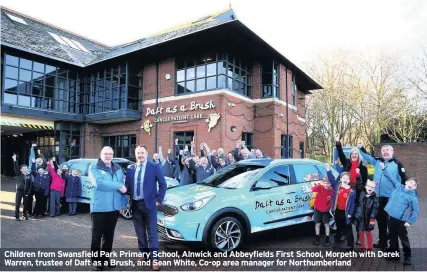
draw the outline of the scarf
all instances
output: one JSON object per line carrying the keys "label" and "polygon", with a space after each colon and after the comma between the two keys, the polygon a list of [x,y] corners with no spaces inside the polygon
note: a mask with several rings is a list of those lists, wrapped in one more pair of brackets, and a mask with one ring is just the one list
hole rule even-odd
{"label": "scarf", "polygon": [[354,188],[356,185],[356,177],[361,174],[357,174],[356,170],[359,166],[359,161],[351,161],[351,167],[349,172],[350,174],[350,184],[351,188]]}

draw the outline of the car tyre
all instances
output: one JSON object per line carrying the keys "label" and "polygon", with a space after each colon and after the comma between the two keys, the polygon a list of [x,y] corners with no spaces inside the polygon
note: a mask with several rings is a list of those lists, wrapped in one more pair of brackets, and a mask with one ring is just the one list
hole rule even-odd
{"label": "car tyre", "polygon": [[129,195],[127,195],[127,203],[126,207],[121,215],[122,217],[123,218],[127,220],[131,220],[132,218],[131,200],[131,199]]}
{"label": "car tyre", "polygon": [[233,217],[224,217],[215,223],[210,230],[209,237],[209,244],[211,248],[221,251],[231,251],[235,249],[242,243],[244,235],[243,227],[239,220]]}

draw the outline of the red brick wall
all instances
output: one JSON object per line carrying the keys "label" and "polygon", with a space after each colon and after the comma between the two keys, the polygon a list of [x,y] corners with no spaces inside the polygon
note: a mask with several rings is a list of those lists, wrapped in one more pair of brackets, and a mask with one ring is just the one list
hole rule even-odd
{"label": "red brick wall", "polygon": [[[427,155],[427,143],[411,143],[407,144],[390,144],[393,146],[394,152],[395,157],[404,165],[408,177],[416,177],[420,182],[418,193],[423,196],[427,196],[427,187],[426,183],[427,179],[427,174],[425,170],[425,167]],[[381,146],[375,146],[375,155],[379,157],[381,156]]]}
{"label": "red brick wall", "polygon": [[252,74],[253,80],[253,99],[259,99],[261,96],[261,67],[259,62],[255,62],[253,66]]}
{"label": "red brick wall", "polygon": [[148,100],[157,98],[156,97],[156,65],[154,64],[150,64],[152,65],[145,66],[143,70],[143,100]]}
{"label": "red brick wall", "polygon": [[[159,67],[159,84],[160,96],[158,97],[165,97],[174,96],[174,92],[175,72],[175,64],[174,59],[170,58],[160,62]],[[166,74],[170,74],[171,77],[168,81],[165,77]]]}
{"label": "red brick wall", "polygon": [[[253,145],[261,150],[269,157],[280,158],[281,152],[281,134],[286,134],[286,106],[277,102],[253,103],[228,94],[214,94],[210,95],[206,92],[206,96],[196,97],[189,95],[173,101],[159,102],[159,107],[163,107],[163,112],[159,117],[176,116],[190,114],[203,114],[204,118],[183,123],[163,122],[158,124],[158,145],[163,147],[164,152],[173,147],[173,132],[194,130],[195,134],[196,148],[198,154],[200,142],[207,142],[212,149],[223,147],[226,152],[233,150],[237,141],[241,140],[242,132],[254,133]],[[98,156],[101,148],[101,136],[137,134],[137,144],[147,146],[150,154],[155,153],[155,130],[154,115],[146,116],[147,108],[155,109],[155,103],[143,105],[142,119],[138,121],[104,125],[88,125],[88,131],[92,132],[92,141],[87,140],[86,156]],[[175,63],[173,57],[160,61],[158,78],[159,88],[159,98],[173,97],[175,89]],[[152,100],[156,98],[156,64],[148,64],[143,69],[143,101]],[[299,141],[305,141],[304,124],[298,120],[295,110],[289,109],[289,132],[294,138],[293,144],[294,152],[294,157],[298,157]],[[188,109],[192,100],[201,103],[207,103],[210,99],[216,104],[215,109],[180,112],[170,114],[166,113],[166,108],[186,104]],[[288,78],[288,99],[291,104],[292,74],[286,72],[285,66],[281,65],[280,76],[281,98],[286,100],[286,75]],[[255,62],[253,68],[253,99],[260,99],[260,92],[261,68],[259,62]],[[207,120],[208,114],[215,112],[222,114],[217,124],[209,133]],[[151,135],[140,128],[147,119],[152,123]],[[298,115],[304,116],[303,100],[298,100]],[[233,124],[238,129],[234,132],[230,131]],[[166,73],[171,75],[170,81],[165,78]],[[283,119],[278,117],[278,113],[284,113]],[[97,146],[93,152],[93,145]],[[235,106],[228,105],[232,102]]]}

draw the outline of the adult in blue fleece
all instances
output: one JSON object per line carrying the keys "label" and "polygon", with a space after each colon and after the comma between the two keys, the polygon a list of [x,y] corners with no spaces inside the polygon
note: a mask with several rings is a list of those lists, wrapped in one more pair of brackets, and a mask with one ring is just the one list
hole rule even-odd
{"label": "adult in blue fleece", "polygon": [[90,166],[89,173],[89,179],[93,186],[90,206],[92,221],[92,231],[91,252],[98,252],[98,256],[93,256],[92,261],[98,264],[93,270],[101,270],[104,263],[109,261],[108,255],[100,256],[100,251],[111,252],[113,243],[115,229],[120,211],[126,207],[127,202],[126,189],[123,170],[119,164],[112,162],[114,152],[111,147],[106,146],[101,150],[100,158],[97,163]]}
{"label": "adult in blue fleece", "polygon": [[[401,183],[407,180],[406,172],[403,164],[394,157],[394,151],[392,146],[388,145],[384,145],[381,149],[381,158],[370,156],[361,144],[358,145],[362,158],[371,164],[375,167],[374,177],[374,181],[378,183],[376,191],[379,197],[379,208],[376,219],[378,224],[379,236],[379,240],[377,244],[374,244],[374,247],[383,249],[384,251],[387,247],[388,231],[387,229],[389,216],[384,209],[394,188],[393,185],[396,182]],[[381,167],[382,163],[389,170],[389,174],[386,178]]]}

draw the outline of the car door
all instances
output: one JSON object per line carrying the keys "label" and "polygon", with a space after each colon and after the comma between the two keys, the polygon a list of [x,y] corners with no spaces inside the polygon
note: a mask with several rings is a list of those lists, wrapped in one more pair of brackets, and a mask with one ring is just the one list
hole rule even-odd
{"label": "car door", "polygon": [[82,188],[81,195],[78,202],[83,203],[89,204],[90,202],[93,187],[91,182],[89,179],[88,174],[89,166],[92,164],[85,161],[81,161],[83,162],[76,163],[70,166],[70,170],[71,169],[75,168],[79,170],[81,174],[81,184]]}
{"label": "car door", "polygon": [[293,172],[293,183],[296,184],[296,199],[300,199],[299,203],[302,204],[299,210],[299,214],[303,216],[306,215],[311,215],[313,212],[313,207],[310,206],[310,200],[313,193],[311,191],[307,191],[304,187],[309,188],[321,183],[324,176],[324,174],[320,172],[318,167],[316,165],[308,164],[295,164],[292,166]]}
{"label": "car door", "polygon": [[251,225],[256,226],[252,231],[254,232],[262,230],[274,228],[289,224],[285,221],[292,219],[297,212],[294,206],[295,186],[291,185],[290,166],[286,165],[282,165],[280,166],[275,166],[266,171],[253,185],[250,193],[253,204],[253,211],[251,214],[252,219]]}

